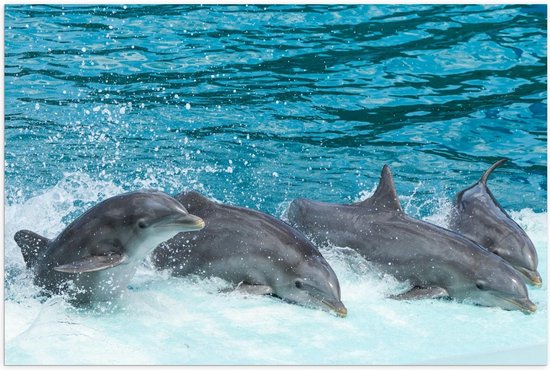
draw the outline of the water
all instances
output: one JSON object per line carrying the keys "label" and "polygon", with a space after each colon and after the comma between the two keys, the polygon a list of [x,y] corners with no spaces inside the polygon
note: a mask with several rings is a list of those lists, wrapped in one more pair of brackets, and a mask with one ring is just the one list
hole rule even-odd
{"label": "water", "polygon": [[[538,250],[543,278],[547,273],[547,53],[546,5],[442,6],[329,5],[229,6],[169,5],[163,6],[7,6],[5,10],[5,355],[7,364],[362,364],[459,363],[466,357],[505,350],[519,356],[507,361],[542,362],[547,335],[547,286],[529,291],[539,309],[534,316],[443,301],[398,302],[384,298],[405,288],[390,277],[378,275],[361,257],[342,249],[322,250],[339,277],[349,316],[343,320],[323,312],[282,303],[270,298],[216,292],[227,284],[219,279],[173,278],[155,271],[145,262],[133,280],[128,293],[118,304],[97,306],[94,311],[77,311],[58,297],[41,301],[12,238],[17,229],[28,228],[52,238],[90,205],[120,192],[150,187],[173,193],[192,188],[227,203],[242,205],[283,217],[290,200],[301,196],[331,202],[349,202],[363,198],[374,189],[383,163],[391,165],[403,206],[410,214],[444,226],[455,192],[475,182],[489,165],[503,156],[510,162],[492,175],[489,184],[495,196],[532,238]],[[501,354],[490,357],[489,362],[505,361]]]}

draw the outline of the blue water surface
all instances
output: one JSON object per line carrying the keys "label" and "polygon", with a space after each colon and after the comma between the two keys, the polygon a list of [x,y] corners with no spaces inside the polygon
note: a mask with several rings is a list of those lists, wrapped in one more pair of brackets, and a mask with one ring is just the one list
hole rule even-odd
{"label": "blue water surface", "polygon": [[[56,299],[40,302],[12,235],[25,227],[52,238],[88,207],[109,196],[144,187],[175,193],[192,188],[221,201],[256,209],[281,217],[292,198],[304,197],[329,202],[351,202],[365,197],[375,187],[383,164],[390,164],[403,205],[408,213],[444,226],[455,193],[476,181],[490,164],[503,157],[510,160],[493,174],[488,184],[498,200],[527,231],[539,251],[541,273],[546,277],[547,147],[547,5],[207,5],[6,5],[5,10],[5,280],[6,361],[11,364],[377,364],[428,363],[444,357],[457,364],[461,356],[546,343],[546,288],[529,290],[540,311],[533,315],[438,301],[397,302],[384,298],[401,286],[389,277],[380,279],[363,259],[331,249],[323,251],[340,277],[343,299],[350,313],[346,320],[263,297],[243,297],[236,293],[216,294],[223,281],[172,278],[158,273],[146,264],[140,268],[130,291],[117,310],[95,313],[76,311]],[[77,349],[92,343],[104,343],[85,354]]]}

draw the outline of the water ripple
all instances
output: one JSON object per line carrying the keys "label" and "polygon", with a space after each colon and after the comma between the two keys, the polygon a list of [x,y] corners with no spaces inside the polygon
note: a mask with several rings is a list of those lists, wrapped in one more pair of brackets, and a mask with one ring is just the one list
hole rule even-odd
{"label": "water ripple", "polygon": [[[189,183],[200,184],[222,201],[227,194],[237,194],[234,201],[272,211],[287,198],[310,196],[312,191],[322,200],[335,201],[358,194],[378,173],[383,162],[397,167],[398,190],[405,193],[415,188],[418,180],[451,196],[460,188],[471,183],[488,164],[500,156],[510,158],[509,166],[499,174],[493,188],[506,208],[545,210],[546,186],[546,5],[324,5],[260,5],[134,5],[10,5],[6,7],[5,37],[6,127],[6,189],[9,200],[24,189],[26,198],[63,178],[63,173],[79,171],[120,184],[128,191],[154,173],[159,187],[178,192]],[[177,179],[170,178],[175,168],[202,167],[219,166],[222,172],[192,171]],[[264,202],[251,201],[247,194],[259,200],[266,194],[281,194]],[[248,193],[240,190],[249,183]]]}

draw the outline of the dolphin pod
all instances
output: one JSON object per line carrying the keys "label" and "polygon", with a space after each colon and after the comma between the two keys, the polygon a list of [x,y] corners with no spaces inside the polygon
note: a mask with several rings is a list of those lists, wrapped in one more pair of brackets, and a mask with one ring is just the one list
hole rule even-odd
{"label": "dolphin pod", "polygon": [[302,233],[280,220],[259,211],[217,203],[194,191],[180,194],[176,197],[188,210],[204,219],[206,225],[204,229],[196,233],[190,234],[181,233],[161,245],[153,252],[152,259],[154,265],[160,269],[169,269],[173,275],[180,276],[191,274],[220,277],[246,291],[274,295],[288,302],[319,308],[333,312],[339,316],[346,316],[347,310],[341,301],[339,282],[333,270],[316,248]]}
{"label": "dolphin pod", "polygon": [[137,191],[116,196],[105,200],[94,206],[72,222],[54,239],[50,240],[31,231],[21,230],[16,233],[14,239],[21,249],[27,267],[33,270],[35,283],[50,293],[70,292],[70,301],[76,305],[84,305],[97,301],[116,299],[124,293],[128,282],[137,270],[138,263],[142,260],[160,243],[182,232],[199,230],[204,227],[204,221],[188,212],[181,204],[171,197],[159,191]]}
{"label": "dolphin pod", "polygon": [[392,298],[407,299],[448,297],[460,301],[531,313],[537,308],[529,299],[524,280],[535,285],[541,285],[535,248],[525,233],[502,209],[486,186],[488,175],[504,161],[499,161],[486,171],[479,182],[459,193],[451,224],[452,231],[413,218],[405,214],[400,204],[389,167],[384,165],[378,187],[371,198],[352,204],[331,204],[302,199],[293,200],[288,209],[288,219],[297,229],[278,219],[258,211],[217,203],[192,190],[173,197],[158,191],[139,191],[118,195],[95,205],[70,224],[54,239],[50,240],[31,231],[21,229],[14,236],[27,266],[34,274],[34,282],[50,294],[69,292],[70,301],[76,305],[115,299],[123,294],[140,261],[152,252],[152,262],[158,270],[168,270],[175,276],[192,274],[221,277],[240,289],[251,293],[273,295],[289,302],[330,311],[341,317],[346,316],[347,310],[342,302],[339,281],[329,264],[303,232],[317,242],[349,247],[399,280],[411,283],[412,289]]}
{"label": "dolphin pod", "polygon": [[361,202],[353,204],[334,204],[317,202],[305,199],[294,200],[290,205],[288,211],[289,221],[316,241],[354,249],[385,272],[392,275],[401,281],[409,281],[414,287],[410,290],[394,298],[402,299],[448,297],[485,306],[497,306],[507,310],[520,310],[525,313],[533,313],[537,307],[528,299],[528,291],[519,274],[505,260],[481,247],[469,239],[451,231],[406,215],[401,207],[389,167],[384,165],[379,184],[373,196]]}
{"label": "dolphin pod", "polygon": [[493,164],[483,175],[477,183],[459,192],[456,198],[455,210],[452,214],[450,225],[450,229],[459,233],[471,239],[509,262],[515,269],[519,271],[527,283],[537,286],[542,284],[541,275],[537,272],[538,258],[536,250],[532,242],[523,229],[514,221],[510,217],[497,201],[487,186],[487,179],[494,169],[504,163],[507,159],[503,159]]}

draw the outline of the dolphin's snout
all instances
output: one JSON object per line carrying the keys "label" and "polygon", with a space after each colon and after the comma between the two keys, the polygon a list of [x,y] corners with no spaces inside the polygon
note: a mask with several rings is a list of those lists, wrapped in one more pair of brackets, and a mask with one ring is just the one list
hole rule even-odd
{"label": "dolphin's snout", "polygon": [[336,310],[336,314],[340,317],[346,317],[347,315],[347,309],[346,307],[342,305],[341,307]]}
{"label": "dolphin's snout", "polygon": [[542,285],[542,279],[539,273],[538,272],[534,272],[534,275],[530,277],[530,280],[533,285],[538,288],[540,288]]}
{"label": "dolphin's snout", "polygon": [[203,219],[197,216],[190,214],[182,214],[174,218],[163,226],[169,226],[169,225],[182,227],[187,231],[195,231],[200,230],[205,227],[205,223]]}
{"label": "dolphin's snout", "polygon": [[331,302],[323,301],[324,304],[339,317],[346,317],[347,315],[347,309],[341,301],[335,301]]}
{"label": "dolphin's snout", "polygon": [[183,223],[187,225],[187,227],[191,230],[200,230],[204,228],[205,227],[205,223],[203,219],[199,217],[194,215],[188,214]]}
{"label": "dolphin's snout", "polygon": [[527,282],[528,283],[537,287],[541,287],[542,285],[542,278],[538,272],[522,267],[515,267],[518,272],[524,277]]}
{"label": "dolphin's snout", "polygon": [[527,299],[521,299],[523,300],[518,300],[511,302],[516,306],[525,314],[532,314],[536,312],[537,310],[537,306],[531,300]]}
{"label": "dolphin's snout", "polygon": [[523,310],[524,313],[529,314],[535,313],[537,309],[537,307],[534,303],[529,301],[528,303],[524,305]]}

